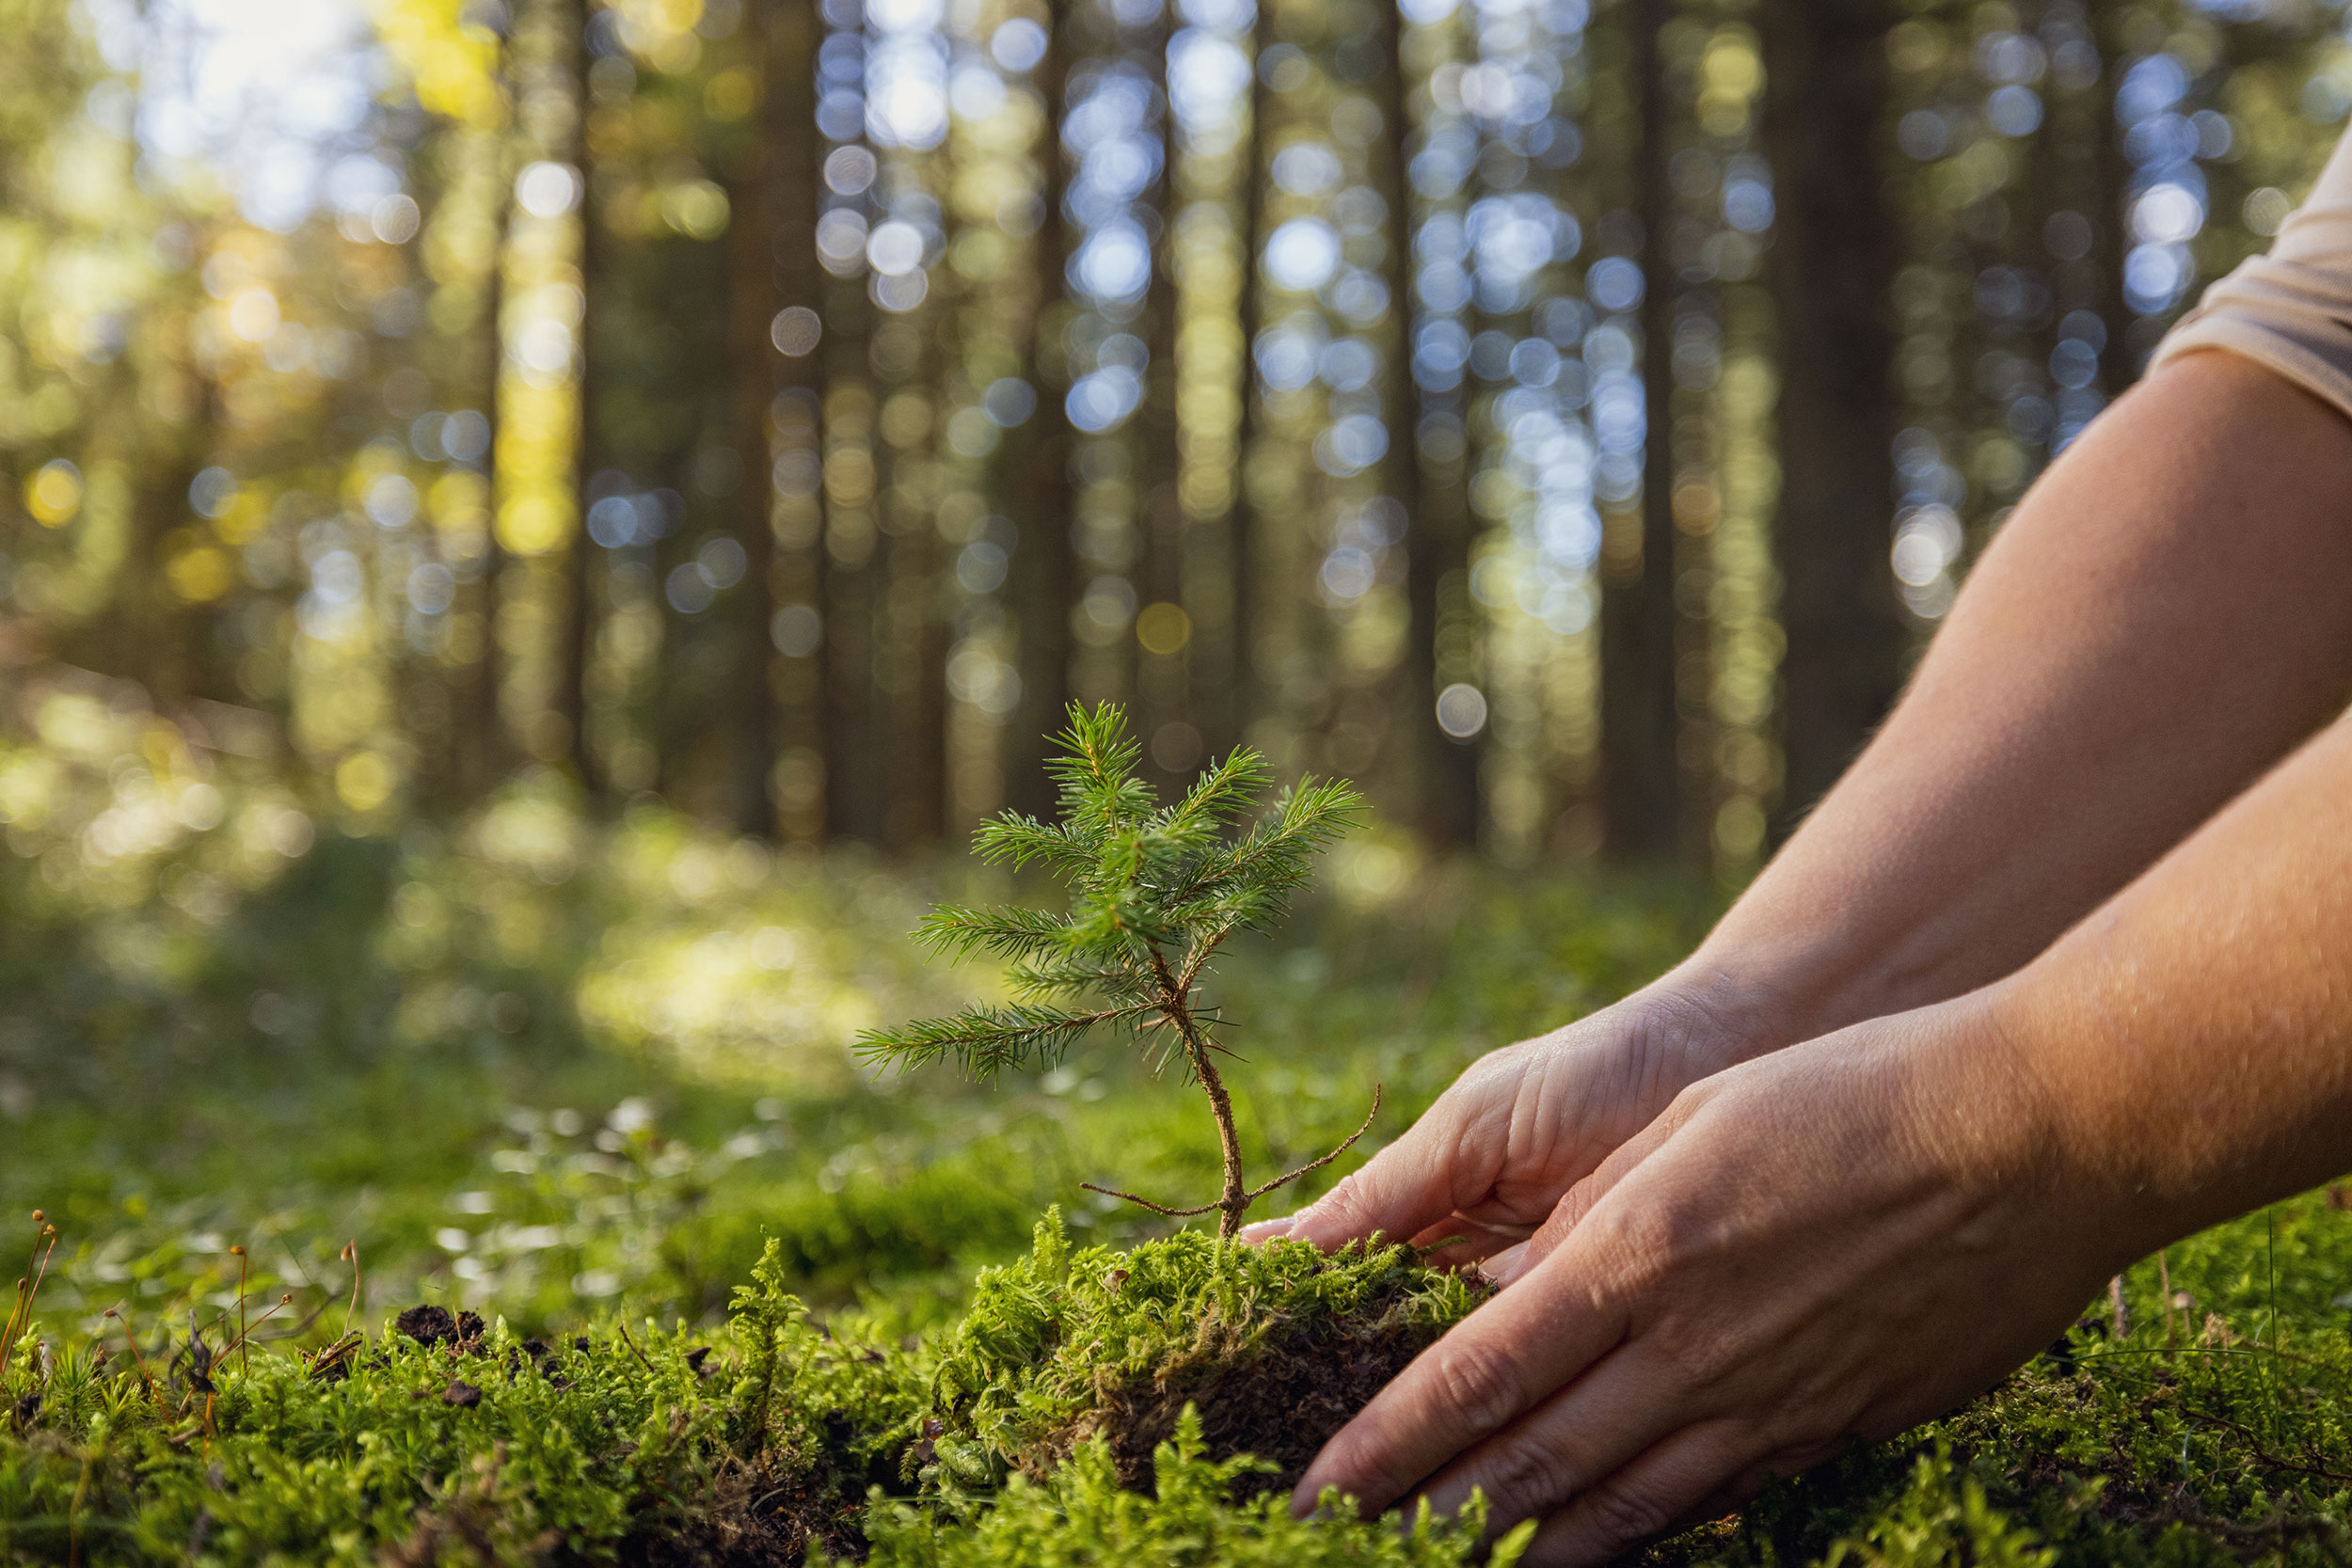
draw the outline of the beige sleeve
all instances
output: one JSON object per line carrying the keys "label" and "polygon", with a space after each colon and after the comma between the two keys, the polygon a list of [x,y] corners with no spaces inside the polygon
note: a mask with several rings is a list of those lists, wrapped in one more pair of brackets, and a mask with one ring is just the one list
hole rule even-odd
{"label": "beige sleeve", "polygon": [[2250,259],[2215,283],[2162,340],[2150,362],[2150,370],[2192,349],[2223,348],[2258,361],[2352,417],[2352,134],[2337,146],[2304,204],[2286,220],[2267,255]]}

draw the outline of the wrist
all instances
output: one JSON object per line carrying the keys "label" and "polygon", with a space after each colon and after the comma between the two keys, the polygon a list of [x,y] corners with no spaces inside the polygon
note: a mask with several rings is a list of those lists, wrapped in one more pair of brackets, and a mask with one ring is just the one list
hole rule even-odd
{"label": "wrist", "polygon": [[2179,1235],[2145,1152],[2164,1140],[2149,1136],[2161,1109],[2139,1101],[2112,1067],[2084,1074],[2077,1037],[2033,989],[2006,981],[1889,1022],[1905,1027],[1906,1050],[1924,1094],[1941,1102],[1945,1152],[1957,1185],[1972,1186],[1997,1204],[2003,1225],[2048,1233],[2052,1246],[2106,1276]]}
{"label": "wrist", "polygon": [[1712,1072],[1831,1032],[1855,1020],[1826,1005],[1797,970],[1740,946],[1710,940],[1640,994],[1649,1006],[1676,1019],[1693,1054],[1710,1058]]}
{"label": "wrist", "polygon": [[1704,948],[1619,1005],[1633,1010],[1641,1028],[1661,1054],[1673,1056],[1682,1064],[1682,1082],[1690,1083],[1810,1037],[1786,994],[1756,967],[1723,958]]}

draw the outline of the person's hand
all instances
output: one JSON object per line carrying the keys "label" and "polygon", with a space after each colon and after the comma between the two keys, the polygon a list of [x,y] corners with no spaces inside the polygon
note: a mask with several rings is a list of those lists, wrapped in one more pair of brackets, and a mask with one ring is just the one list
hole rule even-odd
{"label": "person's hand", "polygon": [[[1734,1067],[1682,1092],[1664,1114],[1573,1188],[1529,1241],[1488,1259],[1504,1290],[1422,1354],[1322,1449],[1293,1498],[1302,1513],[1334,1486],[1372,1514],[1417,1491],[1449,1513],[1482,1489],[1496,1532],[1528,1516],[1545,1519],[1524,1560],[1531,1565],[1596,1564],[1680,1522],[1712,1516],[1854,1440],[1890,1435],[1980,1392],[2053,1339],[2142,1239],[2062,1150],[2064,1117],[1967,1000],[1859,1026]],[[1384,1186],[1380,1205],[1349,1212],[1416,1223],[1462,1187],[1417,1199]],[[1533,1202],[1568,1158],[1523,1183],[1489,1183]],[[1511,1118],[1511,1148],[1549,1147]],[[1502,1141],[1502,1126],[1482,1121],[1450,1130]]]}
{"label": "person's hand", "polygon": [[1423,1246],[1461,1239],[1434,1257],[1445,1264],[1465,1264],[1527,1239],[1571,1187],[1654,1118],[1685,1086],[1747,1055],[1788,1043],[1763,1005],[1732,1000],[1732,987],[1669,976],[1631,997],[1549,1034],[1494,1051],[1470,1066],[1405,1134],[1298,1213],[1245,1227],[1243,1238],[1256,1243],[1287,1236],[1329,1248],[1377,1233]]}

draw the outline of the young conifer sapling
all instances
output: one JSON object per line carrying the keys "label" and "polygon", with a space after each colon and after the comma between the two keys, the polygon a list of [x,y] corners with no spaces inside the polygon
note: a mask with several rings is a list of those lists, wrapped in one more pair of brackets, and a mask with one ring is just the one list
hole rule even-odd
{"label": "young conifer sapling", "polygon": [[914,1067],[951,1056],[972,1079],[1054,1065],[1087,1033],[1102,1027],[1126,1033],[1159,1069],[1175,1059],[1205,1094],[1219,1136],[1224,1180],[1215,1201],[1175,1209],[1112,1188],[1087,1186],[1173,1218],[1217,1212],[1220,1240],[1233,1236],[1255,1200],[1335,1159],[1368,1131],[1380,1104],[1377,1085],[1364,1124],[1329,1153],[1253,1188],[1246,1181],[1232,1101],[1216,1058],[1233,1054],[1216,1036],[1231,1024],[1196,995],[1214,958],[1238,932],[1268,929],[1287,912],[1290,896],[1308,881],[1313,857],[1354,823],[1362,800],[1345,782],[1307,780],[1279,793],[1256,822],[1233,832],[1272,777],[1264,759],[1246,747],[1209,768],[1178,802],[1165,806],[1135,768],[1140,753],[1117,705],[1073,706],[1049,771],[1057,784],[1061,820],[1052,825],[1009,812],[977,831],[975,849],[989,863],[1044,866],[1070,890],[1067,914],[1017,907],[935,907],[914,934],[935,952],[991,955],[1006,961],[1013,1001],[862,1035],[857,1049],[866,1060]]}

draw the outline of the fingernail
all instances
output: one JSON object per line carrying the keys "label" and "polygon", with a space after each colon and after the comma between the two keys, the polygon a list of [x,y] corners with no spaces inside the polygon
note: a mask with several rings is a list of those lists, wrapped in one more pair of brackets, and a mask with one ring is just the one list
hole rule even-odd
{"label": "fingernail", "polygon": [[1242,1227],[1239,1233],[1240,1239],[1248,1243],[1261,1243],[1289,1236],[1296,1222],[1297,1216],[1286,1216],[1251,1223]]}
{"label": "fingernail", "polygon": [[1530,1243],[1522,1242],[1491,1256],[1479,1264],[1479,1271],[1488,1281],[1499,1289],[1510,1285],[1527,1273],[1532,1264],[1528,1255]]}

